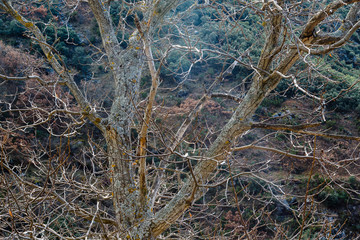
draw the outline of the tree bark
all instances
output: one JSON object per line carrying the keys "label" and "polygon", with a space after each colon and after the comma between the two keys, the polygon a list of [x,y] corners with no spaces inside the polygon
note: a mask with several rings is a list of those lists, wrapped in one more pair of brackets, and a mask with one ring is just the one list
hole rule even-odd
{"label": "tree bark", "polygon": [[[144,14],[146,23],[145,28],[141,28],[139,21],[137,21],[138,29],[134,31],[129,40],[130,44],[126,49],[122,49],[117,39],[111,18],[109,6],[105,3],[99,0],[89,0],[90,6],[99,26],[103,45],[108,59],[108,63],[112,72],[115,86],[114,100],[111,109],[106,134],[108,149],[109,163],[111,167],[113,201],[117,220],[123,237],[139,238],[144,239],[151,235],[149,231],[150,220],[153,216],[149,204],[146,187],[146,164],[145,160],[146,134],[158,82],[158,75],[154,66],[150,47],[148,44],[151,40],[151,34],[157,25],[159,25],[166,13],[168,13],[180,1],[176,0],[167,0],[157,1],[155,5],[151,2],[147,2]],[[138,102],[140,81],[143,68],[147,61],[149,61],[149,67],[152,74],[153,89],[148,107],[145,113],[145,121],[141,130],[139,159],[136,159],[134,151],[131,142],[131,126],[135,125],[133,122],[136,106]],[[139,178],[139,184],[135,184],[135,167],[140,161]]]}

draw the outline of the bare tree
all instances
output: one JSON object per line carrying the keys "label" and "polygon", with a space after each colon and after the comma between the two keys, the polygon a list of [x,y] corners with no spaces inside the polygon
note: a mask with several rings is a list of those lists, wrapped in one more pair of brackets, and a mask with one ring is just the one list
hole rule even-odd
{"label": "bare tree", "polygon": [[[102,47],[92,46],[99,50],[99,59],[105,63],[110,72],[113,85],[111,106],[108,112],[90,101],[87,94],[75,81],[74,76],[56,49],[48,41],[44,29],[54,23],[37,23],[34,18],[23,16],[21,9],[27,2],[1,0],[0,9],[27,29],[28,36],[39,45],[47,64],[55,71],[49,80],[40,74],[40,65],[20,76],[0,75],[4,81],[29,81],[24,98],[5,99],[5,113],[10,114],[1,124],[2,150],[1,171],[5,174],[1,179],[4,189],[1,193],[5,208],[1,212],[5,236],[30,239],[51,236],[62,239],[89,238],[153,239],[165,232],[192,206],[199,207],[198,218],[204,218],[203,210],[208,208],[206,191],[220,185],[233,186],[234,205],[238,207],[238,219],[228,215],[229,222],[242,227],[231,233],[240,238],[260,238],[261,221],[271,214],[263,208],[253,227],[246,221],[240,208],[235,182],[244,175],[263,181],[268,186],[265,190],[281,203],[281,198],[276,192],[282,189],[276,181],[262,177],[261,172],[268,169],[269,161],[258,162],[247,170],[236,152],[252,149],[270,152],[286,157],[311,160],[312,164],[303,204],[299,210],[299,229],[288,238],[301,239],[305,228],[310,228],[316,219],[307,217],[312,208],[310,182],[315,164],[322,166],[326,171],[331,172],[332,167],[348,170],[358,159],[352,155],[345,165],[325,160],[316,146],[316,137],[337,138],[359,141],[358,137],[336,135],[306,130],[320,125],[326,118],[327,99],[310,92],[298,82],[303,73],[292,70],[295,64],[304,64],[304,73],[319,72],[315,62],[317,58],[345,45],[360,25],[359,17],[360,3],[355,0],[322,2],[288,1],[219,1],[191,2],[185,11],[177,11],[178,4],[185,4],[176,0],[142,1],[121,1],[122,11],[118,25],[114,24],[111,13],[113,1],[88,0],[86,4],[96,20],[101,37]],[[178,128],[161,126],[152,118],[155,114],[156,98],[159,89],[161,69],[166,67],[166,60],[170,52],[179,52],[191,60],[188,68],[183,70],[179,76],[187,82],[195,64],[217,58],[224,62],[224,68],[198,99],[188,103],[190,111]],[[212,8],[219,16],[215,22],[241,30],[241,15],[245,11],[257,15],[261,21],[260,33],[253,34],[258,38],[245,52],[237,52],[197,39],[190,26],[186,26],[179,21],[193,11]],[[254,122],[252,118],[262,102],[278,85],[282,79],[289,80],[298,91],[317,102],[316,117],[299,125],[273,123],[268,121]],[[188,133],[196,130],[196,118],[205,107],[211,109],[210,98],[220,98],[234,100],[234,110],[229,120],[214,134],[209,133],[199,139]],[[23,153],[30,165],[19,166],[11,162],[12,154],[17,148],[11,138],[26,139],[27,131],[41,125],[49,132],[48,141],[37,141],[35,135],[32,143],[22,144]],[[237,64],[251,72],[240,93],[217,91],[221,82],[232,73]],[[79,165],[69,163],[73,143],[70,139],[85,126],[88,120],[96,129],[92,135],[88,133],[86,144],[82,144],[83,152],[77,154]],[[286,132],[292,145],[305,149],[300,155],[271,145],[271,138],[281,131]],[[151,84],[146,102],[140,99],[140,84],[145,68],[151,75]],[[255,129],[266,129],[274,131],[246,145],[240,138]],[[161,33],[170,23],[177,31],[177,36],[183,40],[183,45],[172,42],[172,34]],[[285,237],[287,231],[275,222],[274,236]],[[186,228],[186,221],[181,219],[189,236],[195,237],[199,227]],[[123,41],[117,35],[120,29],[131,32],[129,38]],[[66,8],[76,10],[81,2],[69,3]],[[253,47],[262,44],[260,56],[252,51]],[[338,10],[348,11],[346,17],[341,19]],[[164,114],[162,121],[169,123],[174,120]],[[169,237],[185,234],[169,230]],[[336,22],[339,26],[326,28],[329,23]],[[51,143],[56,135],[58,148]],[[85,218],[86,224],[73,224]],[[156,145],[162,146],[160,151],[155,152]],[[161,158],[160,163],[155,163],[154,157]],[[45,100],[37,103],[40,94]],[[33,175],[37,179],[29,179],[26,175]],[[134,129],[138,130],[138,136],[133,136]],[[246,192],[247,186],[242,186],[240,190]],[[254,206],[253,215],[258,214]],[[147,158],[154,161],[147,164]]]}

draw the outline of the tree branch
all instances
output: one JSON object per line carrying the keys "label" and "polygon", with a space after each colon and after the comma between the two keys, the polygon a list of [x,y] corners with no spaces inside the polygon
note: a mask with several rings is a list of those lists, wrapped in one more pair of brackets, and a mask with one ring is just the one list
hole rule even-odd
{"label": "tree branch", "polygon": [[279,131],[277,130],[286,131],[297,131],[309,128],[317,127],[323,124],[324,123],[320,122],[318,123],[305,124],[297,125],[293,125],[277,124],[273,124],[255,123],[251,124],[251,128],[258,128],[274,130]]}
{"label": "tree branch", "polygon": [[34,75],[23,77],[12,77],[0,74],[0,78],[7,81],[20,81],[35,80],[39,82],[42,86],[47,86],[57,84],[61,85],[65,85],[67,83],[64,81],[52,81],[48,82],[42,79],[41,77]]}
{"label": "tree branch", "polygon": [[[117,227],[117,223],[111,219],[106,218],[102,218],[96,215],[94,219],[94,215],[76,206],[72,205],[54,191],[51,190],[53,189],[49,189],[49,191],[46,191],[47,194],[53,196],[59,203],[63,204],[67,207],[69,208],[69,212],[71,212],[78,216],[90,221],[95,220],[93,221],[100,222],[107,224],[110,224]],[[19,182],[32,188],[41,191],[41,192],[47,190],[37,185],[30,182],[24,180],[20,177],[9,167],[2,162],[1,161],[1,166],[3,167],[16,178]]]}
{"label": "tree branch", "polygon": [[[297,61],[301,52],[296,49],[290,49],[270,75],[261,77],[257,75],[253,78],[252,84],[245,97],[238,107],[229,121],[222,129],[217,138],[212,144],[205,155],[205,159],[199,162],[194,169],[194,174],[200,185],[207,181],[207,179],[217,167],[218,163],[222,161],[229,153],[232,142],[239,136],[251,128],[251,118],[265,97],[277,86],[281,79]],[[173,222],[189,207],[187,200],[195,185],[194,179],[189,179],[175,196],[166,206],[156,213],[152,230],[153,234],[156,236],[166,229]],[[337,1],[328,5],[325,10],[321,11],[309,20],[300,38],[306,46],[314,42],[313,31],[318,24],[337,9],[346,4],[360,1]],[[262,56],[259,61],[260,61],[274,48],[273,39],[267,39],[264,47]],[[268,62],[264,58],[264,62],[257,66],[270,66],[272,61]],[[198,192],[195,199],[198,199],[203,194]],[[271,50],[267,48],[272,45]]]}
{"label": "tree branch", "polygon": [[148,66],[152,80],[152,84],[150,90],[148,101],[144,114],[143,121],[141,129],[139,138],[140,138],[137,152],[140,159],[139,174],[139,185],[140,191],[139,200],[142,207],[142,211],[146,211],[145,207],[147,206],[147,193],[148,193],[146,181],[146,157],[147,137],[148,129],[152,113],[153,106],[155,99],[158,87],[160,83],[159,74],[160,76],[160,71],[163,61],[167,55],[166,53],[161,62],[157,71],[156,69],[150,45],[150,42],[141,29],[141,25],[136,15],[135,17],[135,22],[138,30],[141,35],[142,40],[144,45],[145,54],[147,58]]}
{"label": "tree branch", "polygon": [[313,47],[319,46],[319,47],[332,42],[335,40],[338,40],[332,44],[327,46],[323,49],[317,50],[309,48],[306,48],[300,45],[298,46],[294,46],[291,48],[298,48],[303,51],[312,55],[322,55],[327,53],[335,49],[340,47],[346,43],[350,38],[360,27],[360,21],[353,25],[352,27],[349,31],[344,33],[344,35],[338,36],[339,37],[329,39],[328,37],[316,37],[316,43]]}
{"label": "tree branch", "polygon": [[351,140],[360,141],[360,137],[344,135],[330,134],[323,133],[310,131],[303,131],[299,130],[301,131],[296,131],[299,133],[308,135],[317,136],[328,138],[341,139]]}
{"label": "tree branch", "polygon": [[47,60],[52,67],[65,81],[65,85],[69,88],[71,92],[74,96],[77,102],[80,106],[82,110],[84,115],[102,131],[105,132],[105,126],[101,122],[101,117],[93,111],[89,103],[80,90],[76,84],[73,78],[65,67],[60,64],[52,50],[46,42],[46,39],[40,30],[33,22],[29,21],[21,15],[13,8],[7,0],[1,0],[4,6],[4,10],[14,18],[21,24],[31,32],[35,37],[39,43],[42,50]]}
{"label": "tree branch", "polygon": [[211,96],[209,97],[214,98],[218,98],[216,97],[231,99],[229,100],[233,100],[239,103],[239,102],[243,101],[241,100],[243,99],[236,96],[230,94],[222,93],[213,93],[209,95]]}
{"label": "tree branch", "polygon": [[[288,157],[300,159],[314,159],[314,156],[306,156],[294,154],[289,153],[289,152],[269,147],[260,146],[256,145],[246,145],[240,147],[232,148],[231,151],[241,151],[249,149],[254,149],[268,151],[283,155]],[[315,158],[318,160],[320,160],[320,158]]]}
{"label": "tree branch", "polygon": [[293,126],[294,125],[269,124],[256,123],[251,125],[251,128],[260,128],[274,130],[279,131],[277,130],[286,131],[290,131],[308,135],[317,136],[328,138],[342,139],[360,141],[360,137],[344,135],[332,134],[328,134],[319,132],[307,131],[303,131],[304,129],[316,127],[317,127],[324,124],[322,123],[305,124]]}
{"label": "tree branch", "polygon": [[329,33],[317,33],[316,39],[316,43],[322,45],[327,45],[332,44],[339,41],[346,35],[348,35],[345,33],[351,31],[351,30],[358,21],[358,13],[360,9],[360,3],[356,3],[354,4],[353,4],[346,17],[343,21],[341,25],[335,32]]}
{"label": "tree branch", "polygon": [[320,11],[312,17],[306,25],[300,37],[301,38],[306,38],[312,36],[316,27],[324,20],[328,17],[332,15],[340,8],[345,5],[351,4],[353,3],[360,2],[360,0],[337,0],[333,2],[329,4],[328,4],[324,10]]}

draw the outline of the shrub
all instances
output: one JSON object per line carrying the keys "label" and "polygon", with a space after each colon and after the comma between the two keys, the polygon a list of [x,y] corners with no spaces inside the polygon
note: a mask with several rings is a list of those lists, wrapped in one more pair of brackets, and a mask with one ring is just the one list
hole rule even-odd
{"label": "shrub", "polygon": [[355,176],[350,176],[348,180],[349,183],[351,188],[356,189],[360,188],[360,183],[356,178]]}
{"label": "shrub", "polygon": [[332,208],[340,208],[345,205],[346,205],[349,199],[349,197],[345,191],[340,189],[331,189],[330,187],[326,187],[323,191],[319,193],[318,198],[319,200],[323,201],[323,202],[327,207]]}

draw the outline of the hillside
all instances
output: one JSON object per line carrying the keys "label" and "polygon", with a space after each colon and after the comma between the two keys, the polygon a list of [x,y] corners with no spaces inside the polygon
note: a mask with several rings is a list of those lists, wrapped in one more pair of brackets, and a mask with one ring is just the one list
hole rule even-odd
{"label": "hillside", "polygon": [[360,174],[359,159],[360,113],[360,37],[358,28],[360,12],[360,1],[312,1],[297,3],[285,1],[271,1],[264,3],[249,1],[114,1],[40,1],[17,1],[0,3],[0,106],[0,133],[1,151],[0,202],[4,208],[0,210],[0,237],[19,239],[31,238],[48,239],[155,239],[355,239],[360,236]]}

